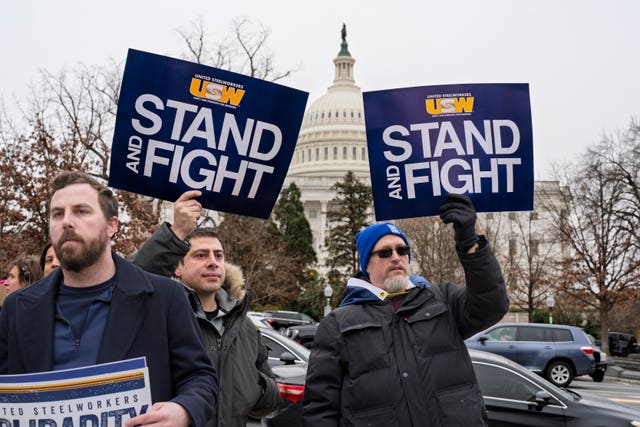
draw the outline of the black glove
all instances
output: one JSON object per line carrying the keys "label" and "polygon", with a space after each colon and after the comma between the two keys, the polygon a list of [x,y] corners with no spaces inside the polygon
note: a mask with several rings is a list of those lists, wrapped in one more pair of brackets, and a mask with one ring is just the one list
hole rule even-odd
{"label": "black glove", "polygon": [[447,201],[440,206],[440,217],[445,224],[453,223],[456,246],[459,251],[466,253],[475,244],[480,240],[475,231],[476,213],[475,208],[471,200],[466,195],[456,194],[447,194]]}

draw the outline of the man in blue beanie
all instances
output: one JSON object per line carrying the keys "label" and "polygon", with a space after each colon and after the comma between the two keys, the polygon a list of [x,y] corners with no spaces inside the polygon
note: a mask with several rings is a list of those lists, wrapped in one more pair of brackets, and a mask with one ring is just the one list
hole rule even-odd
{"label": "man in blue beanie", "polygon": [[317,331],[307,373],[304,401],[304,426],[369,426],[457,426],[474,427],[487,425],[486,412],[464,339],[498,322],[509,309],[505,284],[499,265],[484,236],[478,236],[475,231],[476,211],[468,196],[451,194],[440,208],[440,216],[444,223],[453,223],[457,254],[465,272],[466,286],[448,284],[430,285],[426,279],[410,274],[411,242],[400,229],[390,222],[370,225],[355,236],[361,270],[348,281],[341,305],[322,320]]}

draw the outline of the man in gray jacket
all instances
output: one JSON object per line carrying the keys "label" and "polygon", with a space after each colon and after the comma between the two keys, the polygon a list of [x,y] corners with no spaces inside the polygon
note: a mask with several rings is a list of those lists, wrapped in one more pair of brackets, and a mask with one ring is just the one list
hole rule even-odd
{"label": "man in gray jacket", "polygon": [[213,229],[195,227],[202,208],[195,198],[201,193],[195,190],[184,193],[174,204],[174,226],[164,223],[150,239],[143,244],[132,261],[146,270],[166,275],[173,273],[186,287],[191,305],[205,340],[211,362],[218,372],[219,390],[216,418],[210,420],[207,427],[230,426],[245,427],[249,416],[259,418],[274,410],[278,400],[278,388],[271,370],[267,362],[268,352],[260,333],[246,314],[250,304],[250,299],[243,290],[243,278],[240,268],[225,261],[224,250],[218,235]]}
{"label": "man in gray jacket", "polygon": [[408,238],[392,223],[373,224],[356,235],[356,242],[360,260],[361,271],[349,280],[340,306],[322,320],[317,331],[307,373],[304,401],[304,425],[323,427],[354,426],[417,427],[486,426],[486,412],[464,339],[498,322],[509,308],[505,285],[499,266],[484,237],[475,234],[476,212],[468,196],[448,195],[448,201],[441,206],[441,218],[446,223],[453,223],[458,256],[465,271],[466,287],[450,284],[430,285],[424,278],[412,275],[409,266],[411,251]]}

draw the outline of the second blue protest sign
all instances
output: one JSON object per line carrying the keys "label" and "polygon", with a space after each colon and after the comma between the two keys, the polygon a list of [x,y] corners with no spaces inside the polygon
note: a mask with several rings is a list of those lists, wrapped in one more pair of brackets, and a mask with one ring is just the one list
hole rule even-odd
{"label": "second blue protest sign", "polygon": [[293,154],[307,100],[308,93],[243,75],[181,60],[130,49],[127,58],[118,107],[112,150],[109,186],[170,201],[176,200],[180,194],[189,189],[200,189],[203,194],[198,200],[207,208],[261,218],[268,218],[280,191]]}
{"label": "second blue protest sign", "polygon": [[376,219],[383,220],[435,215],[448,193],[463,193],[471,197],[478,212],[533,210],[533,138],[528,84],[464,84],[415,87],[366,92],[363,95],[371,177]]}

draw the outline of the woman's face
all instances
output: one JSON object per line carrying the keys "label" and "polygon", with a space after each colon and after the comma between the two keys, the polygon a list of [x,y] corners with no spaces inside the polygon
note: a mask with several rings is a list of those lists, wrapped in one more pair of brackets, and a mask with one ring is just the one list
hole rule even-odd
{"label": "woman's face", "polygon": [[59,266],[59,261],[52,246],[47,249],[45,256],[43,277],[47,275]]}
{"label": "woman's face", "polygon": [[19,279],[19,271],[18,266],[14,265],[10,270],[9,275],[5,281],[5,286],[7,290],[7,295],[19,289],[26,284],[21,283]]}

